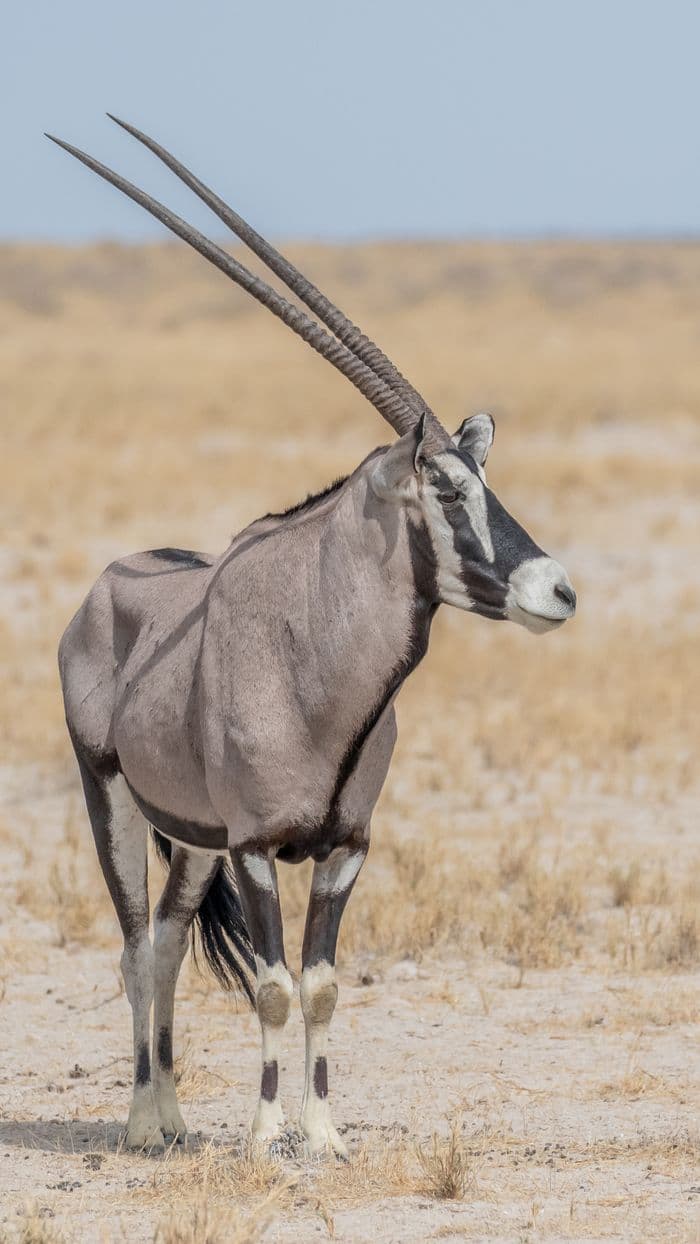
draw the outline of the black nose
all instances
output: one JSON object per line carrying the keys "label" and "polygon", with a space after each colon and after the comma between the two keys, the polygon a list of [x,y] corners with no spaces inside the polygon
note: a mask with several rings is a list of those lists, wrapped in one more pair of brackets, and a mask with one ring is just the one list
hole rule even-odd
{"label": "black nose", "polygon": [[554,588],[554,594],[561,600],[571,608],[572,612],[575,611],[577,599],[575,591],[569,584],[561,583]]}

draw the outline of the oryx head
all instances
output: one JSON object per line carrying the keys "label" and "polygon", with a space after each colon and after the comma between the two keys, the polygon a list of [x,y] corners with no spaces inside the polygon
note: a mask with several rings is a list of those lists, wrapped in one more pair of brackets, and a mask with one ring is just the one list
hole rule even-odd
{"label": "oryx head", "polygon": [[141,206],[274,313],[350,380],[401,437],[380,459],[371,480],[376,493],[389,503],[406,505],[415,524],[421,524],[429,536],[439,600],[494,618],[515,620],[538,632],[553,628],[574,614],[576,596],[563,568],[544,554],[485,485],[484,466],[493,437],[493,419],[484,414],[465,421],[453,438],[449,436],[420,395],[381,350],[245,220],[158,143],[129,124],[112,118],[159,158],[307,305],[331,333],[253,274],[238,261],[153,198],[88,155],[58,139],[53,140]]}
{"label": "oryx head", "polygon": [[485,462],[494,437],[494,421],[489,414],[478,414],[465,420],[452,438],[439,443],[427,433],[425,417],[387,451],[374,470],[371,483],[376,493],[389,503],[406,505],[415,524],[422,521],[429,537],[439,600],[493,619],[515,621],[538,633],[553,629],[575,614],[576,595],[562,566],[542,552],[529,535],[505,509],[486,483]]}

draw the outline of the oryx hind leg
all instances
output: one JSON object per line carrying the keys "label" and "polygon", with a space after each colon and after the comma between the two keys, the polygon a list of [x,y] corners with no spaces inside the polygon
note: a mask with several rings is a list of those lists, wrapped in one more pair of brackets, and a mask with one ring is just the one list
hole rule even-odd
{"label": "oryx hind leg", "polygon": [[196,853],[173,845],[168,879],[154,913],[155,992],[153,1036],[153,1085],[156,1109],[163,1135],[167,1139],[184,1140],[186,1128],[178,1105],[173,1065],[173,1028],[175,991],[180,968],[187,949],[190,926],[220,866],[220,857],[209,853]]}
{"label": "oryx hind leg", "polygon": [[332,852],[326,861],[315,864],[303,943],[300,994],[306,1037],[305,1085],[300,1119],[301,1129],[312,1152],[328,1150],[345,1157],[347,1150],[332,1121],[328,1096],[327,1050],[329,1030],[337,999],[335,956],[340,923],[348,899],[367,853],[368,842],[364,834],[359,834]]}
{"label": "oryx hind leg", "polygon": [[99,859],[125,940],[121,963],[127,997],[132,1008],[134,1074],[132,1099],[126,1133],[126,1147],[137,1149],[160,1149],[164,1143],[152,1090],[150,1051],[150,1013],[154,990],[154,957],[149,935],[149,905],[147,885],[147,857],[148,825],[137,807],[115,762],[96,762],[84,756],[76,748],[87,806]]}

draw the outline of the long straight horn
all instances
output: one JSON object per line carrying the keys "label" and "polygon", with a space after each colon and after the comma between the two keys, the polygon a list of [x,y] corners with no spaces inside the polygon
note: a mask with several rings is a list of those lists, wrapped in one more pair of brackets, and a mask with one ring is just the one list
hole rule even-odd
{"label": "long straight horn", "polygon": [[112,120],[150,150],[186,185],[283,281],[338,338],[391,388],[395,390],[416,413],[417,418],[430,410],[421,396],[377,345],[360,331],[348,317],[337,307],[285,257],[279,252],[242,217],[161,145],[132,125],[108,113]]}
{"label": "long straight horn", "polygon": [[[280,295],[231,256],[162,204],[113,171],[82,151],[47,133],[48,138],[141,206],[279,318],[342,373],[373,405],[400,436],[416,426],[416,412],[369,367],[341,342],[329,334],[302,311]],[[433,421],[440,434],[447,435],[433,417]]]}

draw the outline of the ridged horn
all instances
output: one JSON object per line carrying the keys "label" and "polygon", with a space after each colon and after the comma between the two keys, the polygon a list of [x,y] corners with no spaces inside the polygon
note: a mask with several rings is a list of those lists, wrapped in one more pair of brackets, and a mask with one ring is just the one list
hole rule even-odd
{"label": "ridged horn", "polygon": [[379,347],[361,331],[358,327],[285,257],[236,211],[159,143],[129,123],[107,112],[108,117],[147,148],[211,209],[218,218],[266,264],[287,286],[351,351],[404,399],[405,403],[415,411],[418,418],[430,409],[423,398]]}
{"label": "ridged horn", "polygon": [[[400,436],[414,427],[419,416],[415,408],[344,343],[328,333],[305,313],[252,273],[242,264],[157,200],[83,151],[50,134],[45,134],[48,138],[152,215],[280,319],[315,350],[325,358],[353,384]],[[428,452],[437,452],[450,444],[446,431],[428,411],[426,435]]]}

